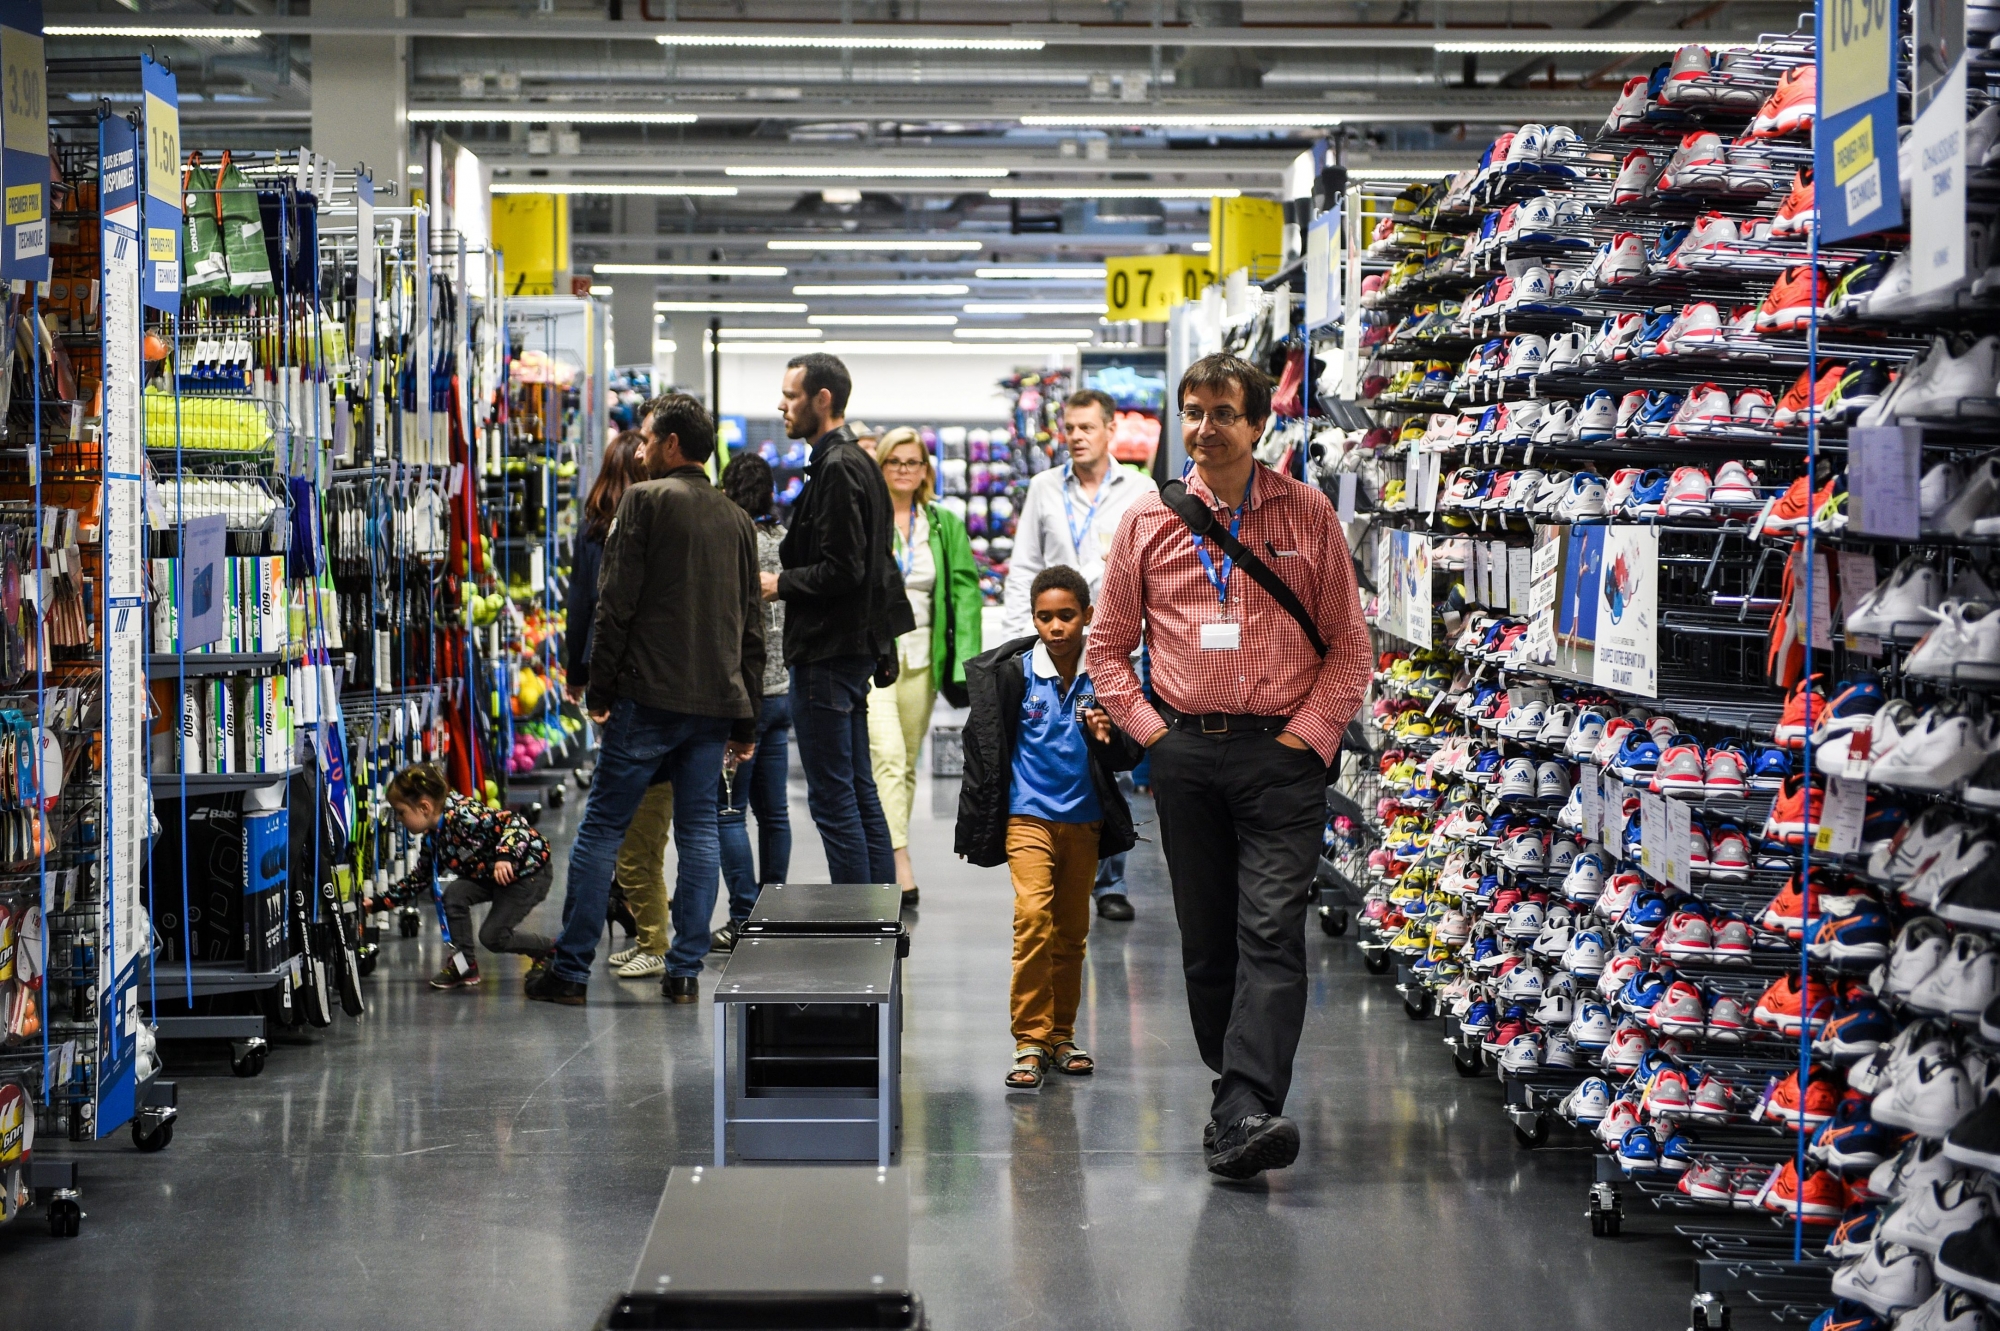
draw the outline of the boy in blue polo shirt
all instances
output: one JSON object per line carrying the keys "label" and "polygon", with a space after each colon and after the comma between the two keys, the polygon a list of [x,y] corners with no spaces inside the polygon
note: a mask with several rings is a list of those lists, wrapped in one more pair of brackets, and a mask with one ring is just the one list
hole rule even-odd
{"label": "boy in blue polo shirt", "polygon": [[1084,633],[1092,615],[1088,584],[1074,568],[1054,565],[1039,572],[1030,589],[1035,636],[1015,639],[966,663],[971,713],[964,731],[965,770],[956,833],[956,851],[978,865],[1008,864],[1015,892],[1014,957],[1011,1004],[1016,1053],[1005,1083],[1009,1091],[1038,1091],[1050,1066],[1069,1076],[1090,1075],[1095,1061],[1073,1040],[1097,862],[1134,845],[1130,811],[1113,773],[1135,765],[1144,750],[1115,728],[1096,700],[1082,661]]}

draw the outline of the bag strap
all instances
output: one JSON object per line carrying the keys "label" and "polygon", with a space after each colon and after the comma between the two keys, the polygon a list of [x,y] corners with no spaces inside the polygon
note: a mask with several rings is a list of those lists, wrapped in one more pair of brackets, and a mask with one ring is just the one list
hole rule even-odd
{"label": "bag strap", "polygon": [[1213,541],[1294,619],[1317,654],[1324,659],[1329,649],[1306,608],[1297,595],[1276,573],[1217,522],[1208,507],[1188,490],[1180,479],[1172,479],[1161,486],[1159,492],[1162,501],[1193,534]]}

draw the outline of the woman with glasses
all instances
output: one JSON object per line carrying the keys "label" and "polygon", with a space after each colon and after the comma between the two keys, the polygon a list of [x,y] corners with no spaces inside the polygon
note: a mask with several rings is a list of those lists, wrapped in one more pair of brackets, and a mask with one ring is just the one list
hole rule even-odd
{"label": "woman with glasses", "polygon": [[897,639],[898,677],[894,685],[870,691],[868,723],[872,769],[889,829],[903,904],[915,905],[920,896],[907,846],[919,756],[938,692],[963,705],[966,661],[981,653],[982,596],[967,530],[960,518],[934,502],[934,468],[916,430],[901,426],[882,435],[876,452],[893,504],[892,545],[917,627]]}

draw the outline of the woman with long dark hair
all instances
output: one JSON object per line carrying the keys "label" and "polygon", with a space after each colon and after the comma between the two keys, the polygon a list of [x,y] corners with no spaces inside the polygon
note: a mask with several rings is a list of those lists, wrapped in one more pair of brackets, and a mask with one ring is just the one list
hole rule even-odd
{"label": "woman with long dark hair", "polygon": [[[756,902],[762,884],[785,882],[791,849],[788,801],[788,742],[791,723],[788,671],[783,659],[784,601],[765,601],[767,658],[755,753],[724,786],[723,803],[718,815],[723,877],[729,896],[730,921],[713,935],[711,948],[720,951],[732,951],[739,929]],[[731,459],[723,476],[723,491],[754,520],[760,568],[773,574],[781,570],[778,551],[785,533],[774,512],[774,485],[771,469],[763,459],[745,450]],[[754,812],[758,823],[758,852],[753,862],[745,812]]]}
{"label": "woman with long dark hair", "polygon": [[[631,945],[608,958],[613,972],[621,978],[646,978],[664,975],[664,957],[669,944],[664,854],[671,830],[672,786],[663,782],[648,788],[621,847],[610,903],[610,915],[624,930]],[[640,409],[641,430],[623,431],[611,441],[586,501],[572,560],[564,633],[565,695],[574,703],[581,701],[587,684],[592,631],[598,597],[598,580],[605,541],[626,489],[650,478],[644,428],[649,411]]]}

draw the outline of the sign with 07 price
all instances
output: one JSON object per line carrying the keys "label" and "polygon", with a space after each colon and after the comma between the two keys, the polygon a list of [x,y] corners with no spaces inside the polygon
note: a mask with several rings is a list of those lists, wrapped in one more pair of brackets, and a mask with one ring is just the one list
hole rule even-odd
{"label": "sign with 07 price", "polygon": [[1171,307],[1197,298],[1204,287],[1214,282],[1215,275],[1202,256],[1178,255],[1146,255],[1107,258],[1106,263],[1106,317],[1113,321],[1166,322]]}

